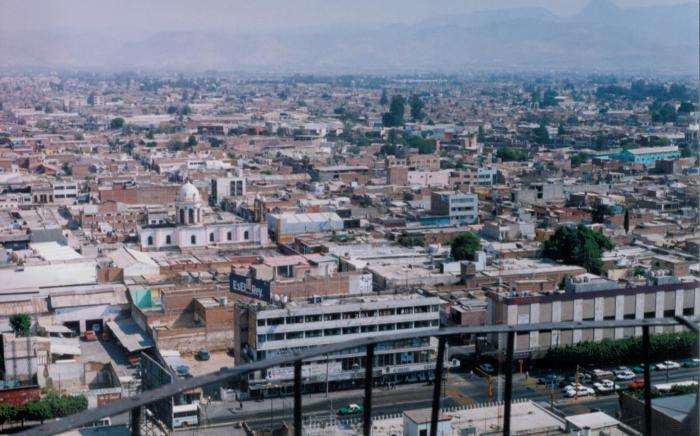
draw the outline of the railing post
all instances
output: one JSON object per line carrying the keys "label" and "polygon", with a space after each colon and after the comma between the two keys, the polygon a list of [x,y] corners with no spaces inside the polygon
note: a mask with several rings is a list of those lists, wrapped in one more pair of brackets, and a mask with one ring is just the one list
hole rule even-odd
{"label": "railing post", "polygon": [[504,432],[504,436],[510,436],[511,420],[512,387],[512,374],[513,364],[514,344],[515,332],[510,330],[507,334],[507,344],[505,366],[505,382],[504,405],[504,422],[503,426]]}
{"label": "railing post", "polygon": [[642,326],[643,334],[642,340],[644,367],[644,423],[645,435],[651,436],[652,432],[652,401],[651,397],[650,356],[650,345],[649,326],[647,325]]}
{"label": "railing post", "polygon": [[303,432],[302,428],[302,363],[301,359],[294,362],[294,432],[295,436],[301,436]]}
{"label": "railing post", "polygon": [[141,432],[141,407],[137,407],[132,409],[131,410],[131,434],[136,436],[140,436]]}
{"label": "railing post", "polygon": [[365,392],[363,406],[363,436],[371,436],[372,426],[371,412],[372,404],[373,371],[373,365],[375,344],[370,344],[366,346],[366,359],[365,366],[366,364],[365,379]]}
{"label": "railing post", "polygon": [[438,341],[438,349],[436,359],[436,363],[434,380],[434,384],[432,404],[431,417],[430,436],[437,436],[438,424],[439,420],[440,404],[442,385],[446,336],[439,336]]}

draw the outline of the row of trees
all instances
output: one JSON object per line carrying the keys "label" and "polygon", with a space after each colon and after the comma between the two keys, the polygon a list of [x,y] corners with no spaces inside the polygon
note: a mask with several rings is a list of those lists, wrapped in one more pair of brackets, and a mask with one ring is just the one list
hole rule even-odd
{"label": "row of trees", "polygon": [[[567,369],[574,368],[578,365],[593,364],[597,365],[604,364],[608,365],[637,363],[643,360],[642,337],[631,337],[617,340],[605,339],[597,342],[587,341],[571,345],[553,347],[548,350],[544,360],[549,365]],[[650,336],[650,354],[659,360],[685,358],[692,355],[694,344],[697,344],[698,339],[697,335],[691,332],[682,332],[678,333],[658,334]]]}
{"label": "row of trees", "polygon": [[[410,106],[410,110],[411,118],[415,121],[419,121],[425,118],[424,107],[424,103],[420,97],[420,96],[413,94],[406,100],[402,95],[396,95],[392,96],[389,105],[389,111],[382,114],[382,122],[385,127],[402,127],[405,123],[404,116],[406,103]],[[386,95],[384,92],[380,101],[384,106],[386,103]]]}
{"label": "row of trees", "polygon": [[6,422],[19,421],[23,423],[27,420],[34,421],[38,421],[42,423],[46,420],[68,416],[86,410],[88,406],[87,398],[83,395],[72,396],[59,394],[53,391],[49,391],[41,400],[31,400],[21,407],[17,407],[10,403],[0,403],[0,426]]}

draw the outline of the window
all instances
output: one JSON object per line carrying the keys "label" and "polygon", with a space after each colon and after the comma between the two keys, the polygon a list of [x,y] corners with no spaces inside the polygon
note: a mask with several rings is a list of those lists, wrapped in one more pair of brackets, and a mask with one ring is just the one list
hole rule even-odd
{"label": "window", "polygon": [[340,329],[336,328],[334,329],[325,329],[324,332],[324,336],[330,336],[339,335],[340,333]]}
{"label": "window", "polygon": [[633,313],[631,314],[625,314],[624,317],[625,320],[634,320],[635,318],[635,314]]}
{"label": "window", "polygon": [[321,330],[308,330],[310,331],[306,331],[306,338],[308,338],[319,337],[323,335],[323,331]]}
{"label": "window", "polygon": [[191,240],[191,244],[194,245],[196,244],[196,236],[194,235],[192,235],[190,239]]}
{"label": "window", "polygon": [[359,333],[359,327],[346,327],[342,329],[342,334],[352,334]]}
{"label": "window", "polygon": [[324,320],[327,321],[334,320],[338,320],[341,318],[340,313],[332,313],[330,314],[325,314],[324,316]]}
{"label": "window", "polygon": [[232,232],[228,231],[230,232],[227,232],[227,240],[230,241],[232,240]]}
{"label": "window", "polygon": [[322,320],[322,319],[321,315],[308,315],[306,316],[305,317],[305,322],[318,322]]}
{"label": "window", "polygon": [[257,326],[265,326],[266,319],[265,321],[265,319],[260,319],[258,320],[257,321]]}
{"label": "window", "polygon": [[302,316],[291,316],[286,318],[286,324],[304,323],[304,317]]}
{"label": "window", "polygon": [[194,215],[194,211],[193,209],[189,209],[188,213],[189,215],[189,223],[193,223],[195,222]]}
{"label": "window", "polygon": [[683,311],[683,315],[686,316],[690,316],[694,315],[694,308],[692,307],[688,307],[690,308],[684,308]]}
{"label": "window", "polygon": [[215,238],[214,233],[210,233],[209,237],[209,241],[211,242],[215,242],[214,241]]}
{"label": "window", "polygon": [[291,339],[298,339],[303,338],[304,332],[302,331],[299,331],[295,332],[288,332],[286,336],[286,339],[290,340]]}
{"label": "window", "polygon": [[173,242],[171,242],[171,237],[170,235],[166,235],[166,244],[169,245]]}
{"label": "window", "polygon": [[651,312],[645,312],[644,315],[644,319],[650,319],[655,318],[655,312],[653,311],[649,311]]}
{"label": "window", "polygon": [[615,320],[615,316],[613,315],[608,315],[610,316],[606,316],[605,315],[604,320]]}
{"label": "window", "polygon": [[243,235],[243,239],[245,240],[249,240],[249,233],[246,229],[246,231],[244,231]]}
{"label": "window", "polygon": [[152,246],[153,244],[153,238],[152,236],[148,236],[147,241],[147,245]]}
{"label": "window", "polygon": [[669,309],[671,310],[665,310],[663,316],[666,318],[670,318],[674,316],[675,314],[675,310],[673,309]]}
{"label": "window", "polygon": [[284,324],[284,318],[280,318],[282,317],[278,318],[272,318],[268,319],[267,324],[269,326],[281,325]]}

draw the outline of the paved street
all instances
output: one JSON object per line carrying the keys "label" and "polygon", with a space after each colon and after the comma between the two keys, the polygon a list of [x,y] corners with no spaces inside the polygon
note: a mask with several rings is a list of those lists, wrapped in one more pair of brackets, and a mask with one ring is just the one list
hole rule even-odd
{"label": "paved street", "polygon": [[[254,429],[261,429],[279,425],[282,421],[291,422],[293,418],[293,399],[291,396],[262,401],[244,401],[242,410],[237,402],[214,402],[202,408],[202,425],[215,425],[229,422],[246,421]],[[599,409],[613,415],[617,413],[619,407],[617,394],[582,397],[577,400],[564,397],[558,385],[553,388],[537,384],[537,377],[531,377],[526,380],[523,374],[514,374],[513,399],[525,398],[545,404],[552,404],[556,408],[568,414],[584,413],[594,409]],[[432,385],[422,384],[400,385],[391,391],[384,387],[373,389],[373,416],[394,413],[399,413],[406,409],[431,407]],[[489,401],[488,390],[488,383],[485,378],[467,373],[451,373],[443,392],[443,407],[482,403]],[[353,403],[362,404],[363,390],[357,390],[330,392],[327,398],[324,393],[304,395],[303,400],[304,420],[320,420],[327,421],[335,419],[337,408]],[[668,372],[669,381],[697,379],[698,373],[697,369],[683,369]],[[493,377],[493,401],[501,399],[504,386],[504,377]],[[651,373],[654,384],[666,382],[666,371]],[[626,386],[627,382],[620,382],[620,386]],[[213,435],[217,430],[212,429]]]}

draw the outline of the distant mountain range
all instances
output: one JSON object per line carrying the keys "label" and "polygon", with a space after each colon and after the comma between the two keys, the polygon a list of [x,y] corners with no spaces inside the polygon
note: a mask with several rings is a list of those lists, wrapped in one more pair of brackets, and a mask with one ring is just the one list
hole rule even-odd
{"label": "distant mountain range", "polygon": [[229,70],[245,72],[362,73],[505,71],[550,71],[611,72],[691,74],[698,70],[698,3],[623,9],[606,0],[594,0],[573,17],[559,17],[546,10],[535,8],[510,9],[431,18],[415,24],[317,29],[242,34],[219,32],[165,32],[124,35],[120,32],[81,33],[73,32],[0,32],[0,70],[33,68],[50,69],[145,70]]}

